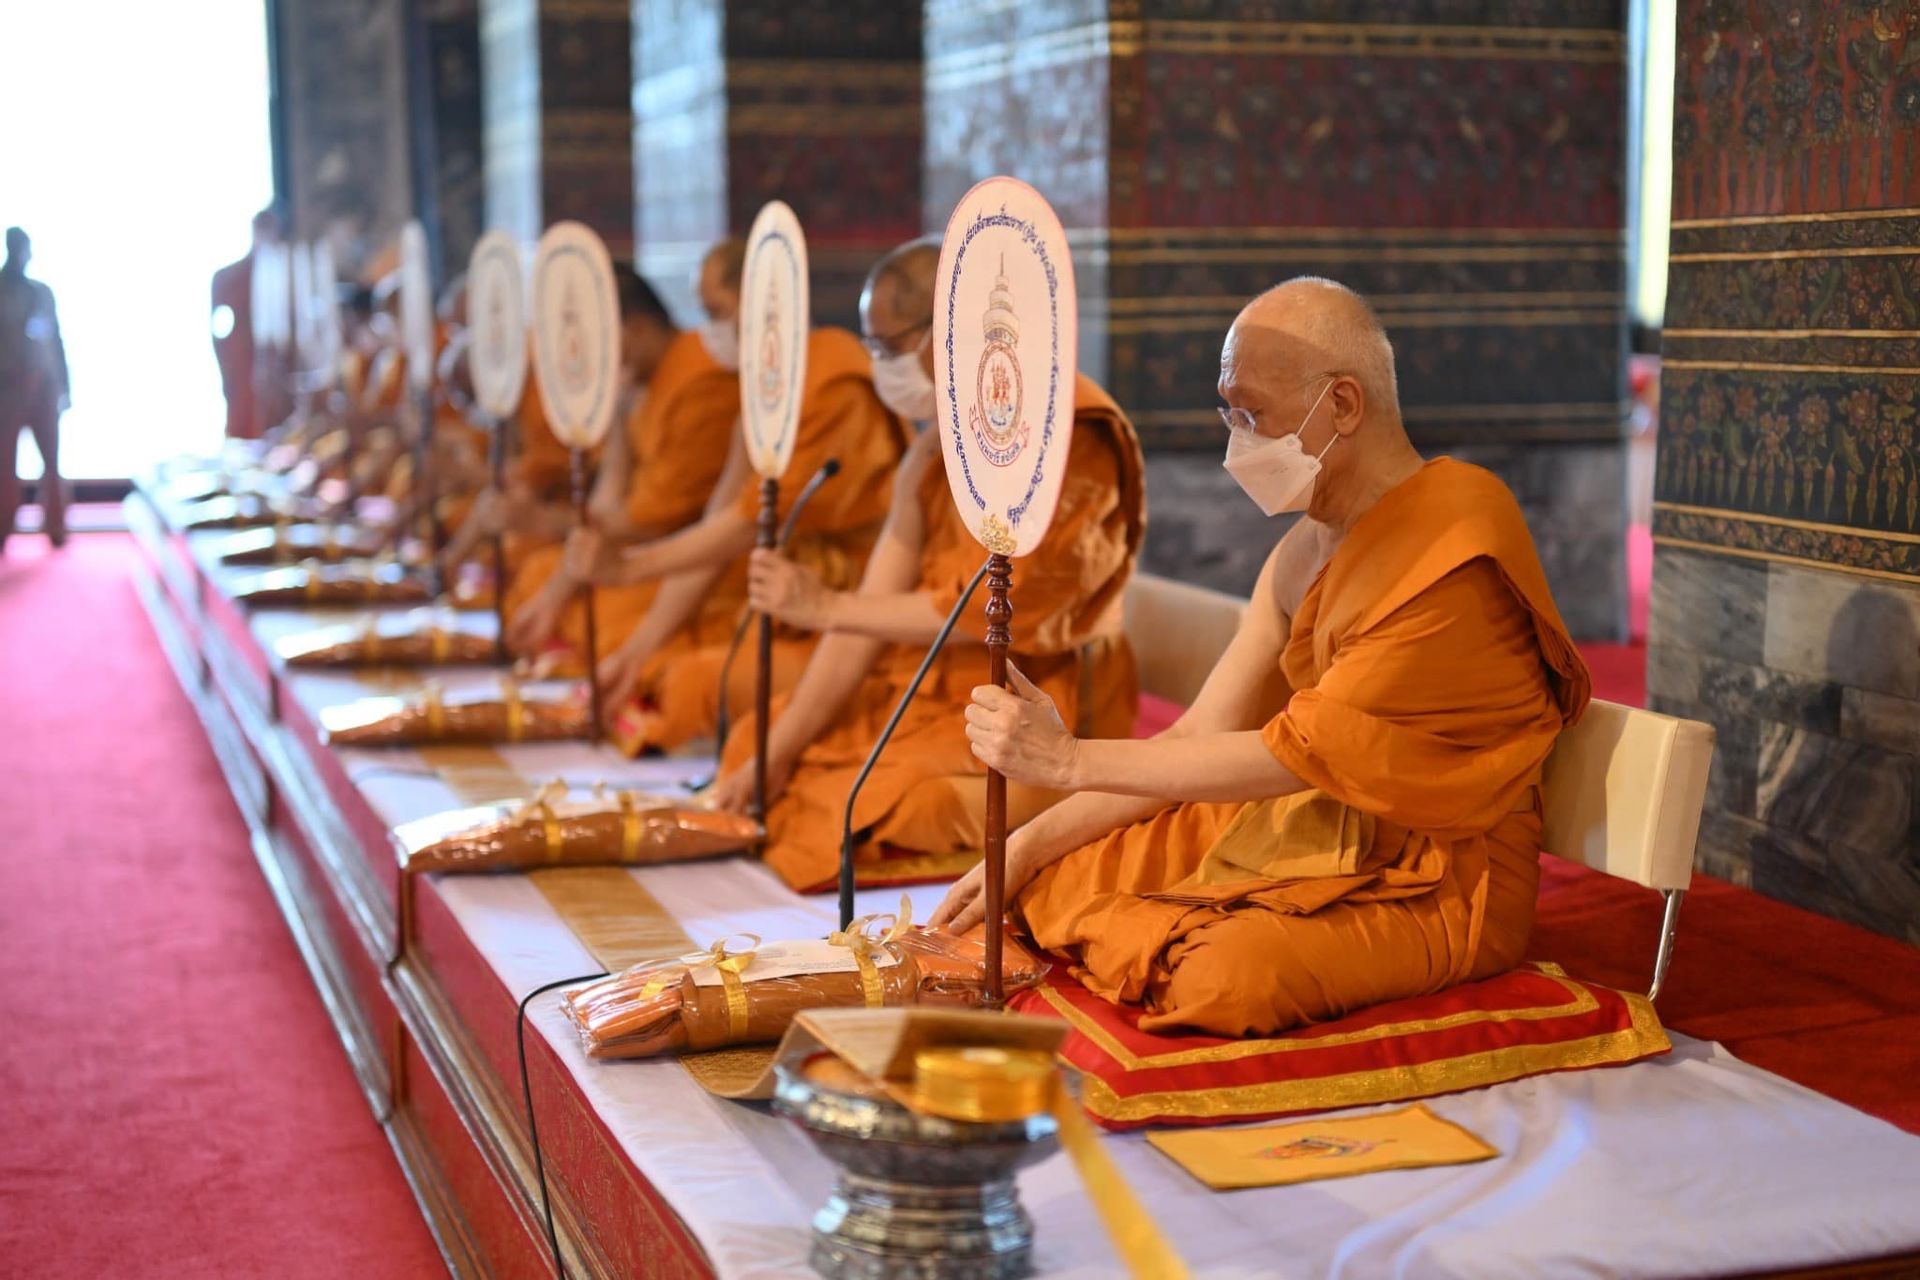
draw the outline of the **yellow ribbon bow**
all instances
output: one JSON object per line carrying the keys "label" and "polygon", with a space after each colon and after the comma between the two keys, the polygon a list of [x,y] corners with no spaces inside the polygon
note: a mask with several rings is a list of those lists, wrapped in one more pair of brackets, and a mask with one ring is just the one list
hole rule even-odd
{"label": "yellow ribbon bow", "polygon": [[526,713],[520,686],[511,676],[504,675],[499,678],[507,723],[508,742],[520,742],[524,737],[526,722]]}
{"label": "yellow ribbon bow", "polygon": [[[660,970],[682,969],[688,976],[710,966],[719,974],[727,1007],[730,1037],[737,1041],[745,1038],[748,1028],[748,1009],[741,974],[752,964],[762,940],[758,934],[738,933],[715,940],[705,951],[696,952],[673,959],[642,964],[628,971],[629,976]],[[650,999],[679,978],[663,975],[647,982],[640,992],[640,1000]],[[728,944],[736,939],[747,939],[748,949],[740,952],[729,951]]]}
{"label": "yellow ribbon bow", "polygon": [[[903,892],[899,910],[895,913],[873,913],[851,921],[846,929],[830,934],[828,940],[831,945],[846,947],[852,952],[861,980],[864,1000],[868,1007],[881,1007],[884,1003],[884,988],[872,955],[879,949],[896,941],[912,926],[912,905],[909,896]],[[891,921],[883,932],[876,932],[879,921]]]}
{"label": "yellow ribbon bow", "polygon": [[518,824],[524,824],[535,818],[539,819],[543,827],[547,857],[550,862],[559,862],[564,851],[565,833],[553,806],[565,798],[568,790],[564,781],[556,779],[545,784],[526,802],[510,816],[509,821]]}

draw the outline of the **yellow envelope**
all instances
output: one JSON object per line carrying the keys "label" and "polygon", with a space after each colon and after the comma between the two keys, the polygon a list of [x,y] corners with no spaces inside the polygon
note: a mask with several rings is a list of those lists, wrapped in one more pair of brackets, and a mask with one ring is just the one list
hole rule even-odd
{"label": "yellow envelope", "polygon": [[1220,1190],[1289,1184],[1389,1170],[1471,1163],[1494,1157],[1500,1153],[1464,1129],[1431,1113],[1424,1105],[1416,1104],[1396,1110],[1358,1117],[1321,1118],[1253,1128],[1167,1131],[1150,1134],[1148,1141],[1212,1189]]}

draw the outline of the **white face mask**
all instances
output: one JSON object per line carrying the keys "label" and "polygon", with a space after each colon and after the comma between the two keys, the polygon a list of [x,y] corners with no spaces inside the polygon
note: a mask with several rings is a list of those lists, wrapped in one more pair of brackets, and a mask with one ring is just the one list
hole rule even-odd
{"label": "white face mask", "polygon": [[737,321],[733,319],[720,320],[709,318],[699,327],[699,336],[710,358],[724,369],[737,370],[739,366],[739,337]]}
{"label": "white face mask", "polygon": [[904,354],[893,354],[872,362],[876,394],[891,412],[912,422],[923,423],[932,420],[936,407],[936,393],[934,383],[921,365],[920,350],[931,340],[930,335],[920,346]]}
{"label": "white face mask", "polygon": [[1270,439],[1248,428],[1232,427],[1224,466],[1266,516],[1305,510],[1310,501],[1313,483],[1322,468],[1320,460],[1339,437],[1337,433],[1317,457],[1305,456],[1299,435],[1333,384],[1330,380],[1296,431],[1278,439]]}

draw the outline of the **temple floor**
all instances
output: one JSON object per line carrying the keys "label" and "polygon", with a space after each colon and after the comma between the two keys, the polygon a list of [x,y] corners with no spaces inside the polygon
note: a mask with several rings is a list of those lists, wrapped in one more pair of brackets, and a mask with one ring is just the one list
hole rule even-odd
{"label": "temple floor", "polygon": [[317,992],[250,851],[248,834],[201,727],[156,642],[131,580],[132,546],[125,536],[80,535],[55,554],[38,537],[15,537],[0,562],[0,670],[6,671],[0,768],[5,857],[0,877],[0,959],[9,1027],[0,1063],[7,1104],[5,1158],[0,1160],[0,1272],[33,1277],[416,1277],[444,1274],[444,1265],[380,1128],[374,1124]]}

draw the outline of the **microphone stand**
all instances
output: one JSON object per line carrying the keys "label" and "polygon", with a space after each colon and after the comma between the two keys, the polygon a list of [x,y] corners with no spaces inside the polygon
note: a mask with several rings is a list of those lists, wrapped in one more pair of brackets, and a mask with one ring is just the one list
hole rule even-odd
{"label": "microphone stand", "polygon": [[[506,636],[504,532],[497,526],[492,536],[492,575],[496,621],[496,660],[504,666],[508,663]],[[493,490],[497,500],[504,502],[506,458],[506,420],[491,413],[488,417],[492,432],[490,443],[490,458]]]}
{"label": "microphone stand", "polygon": [[[1005,563],[1005,557],[995,555],[983,564],[975,573],[947,616],[918,668],[906,687],[853,782],[848,794],[844,814],[838,887],[839,896],[840,929],[845,930],[851,925],[854,909],[854,811],[858,795],[879,758],[978,587],[997,561]],[[989,928],[989,965],[997,959],[999,929]],[[998,966],[989,968],[989,996],[998,988]],[[1001,850],[1004,863],[1004,783],[1002,779]],[[1004,681],[1004,647],[1001,653],[1001,677]],[[989,801],[991,807],[991,773]]]}

